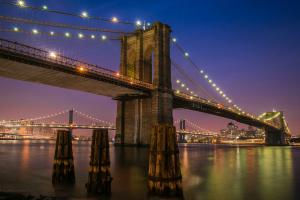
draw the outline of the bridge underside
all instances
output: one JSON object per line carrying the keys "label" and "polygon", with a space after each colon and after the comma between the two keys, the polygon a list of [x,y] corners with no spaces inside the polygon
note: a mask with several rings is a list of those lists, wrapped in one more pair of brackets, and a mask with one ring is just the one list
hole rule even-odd
{"label": "bridge underside", "polygon": [[8,55],[0,51],[0,76],[24,81],[49,85],[63,88],[77,90],[110,97],[116,97],[121,96],[127,94],[134,95],[144,94],[148,92],[134,86],[126,85],[113,79],[110,79],[106,77],[102,77],[96,74],[89,72],[84,72],[80,73],[75,69],[66,69],[65,66],[45,61],[41,61],[36,59],[30,59],[15,55]]}

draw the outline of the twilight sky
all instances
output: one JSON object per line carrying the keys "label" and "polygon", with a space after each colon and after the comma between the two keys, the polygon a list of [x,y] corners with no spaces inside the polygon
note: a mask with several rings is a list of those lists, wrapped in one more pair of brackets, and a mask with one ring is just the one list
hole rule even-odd
{"label": "twilight sky", "polygon": [[[110,17],[115,16],[121,19],[132,21],[139,19],[151,22],[160,21],[170,25],[177,40],[189,53],[192,59],[207,72],[214,81],[243,109],[258,115],[263,112],[275,109],[284,111],[293,134],[300,134],[300,88],[300,1],[254,0],[223,0],[211,1],[187,0],[183,1],[175,0],[129,1],[113,0],[91,1],[67,0],[63,1],[51,0],[27,0],[28,4],[37,6],[46,5],[50,8],[71,12],[79,13],[84,10],[92,16]],[[0,78],[0,119],[12,119],[33,117],[74,107],[79,110],[109,121],[115,121],[116,103],[109,98],[86,93],[2,78]],[[94,42],[87,40],[56,38],[45,36],[27,35],[19,33],[0,33],[0,37],[17,41],[41,48],[57,51],[68,56],[112,69],[117,71],[119,64],[119,43],[115,41],[99,42]],[[122,30],[133,30],[133,28],[122,25],[111,25],[106,23],[69,17],[48,13],[41,13],[7,6],[0,4],[0,15],[29,18],[37,20],[65,23]],[[229,120],[192,111],[176,110],[174,114],[175,119],[185,118],[195,122],[204,128],[217,131],[226,126]],[[180,63],[184,68],[194,79],[198,79],[211,94],[215,93],[195,72],[191,66],[183,60],[176,50],[172,47],[172,59]],[[0,22],[1,29],[16,27],[30,31],[33,27],[45,31],[52,30],[63,33],[68,31],[74,35],[79,32],[70,30]]]}

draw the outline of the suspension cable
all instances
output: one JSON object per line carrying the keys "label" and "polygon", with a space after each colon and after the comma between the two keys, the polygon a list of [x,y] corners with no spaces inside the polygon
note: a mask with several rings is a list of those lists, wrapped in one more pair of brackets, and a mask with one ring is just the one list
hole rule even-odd
{"label": "suspension cable", "polygon": [[83,18],[101,21],[107,22],[109,23],[130,25],[134,25],[135,23],[127,21],[120,20],[115,17],[111,18],[111,19],[103,17],[93,16],[89,16],[86,14],[80,14],[68,12],[57,10],[50,9],[45,5],[41,6],[41,7],[26,5],[24,1],[23,2],[22,4],[18,3],[6,2],[0,1],[0,4],[8,5],[9,6],[14,6],[29,9],[35,11],[45,12],[50,13],[58,14],[68,16],[74,17]]}
{"label": "suspension cable", "polygon": [[0,16],[0,20],[5,21],[17,23],[33,24],[37,25],[53,27],[60,28],[64,28],[78,30],[84,31],[103,32],[117,34],[131,34],[128,32],[126,32],[118,30],[113,30],[98,28],[82,26],[77,26],[68,24],[56,23],[52,22],[40,21],[30,19],[22,18],[18,18],[6,16]]}

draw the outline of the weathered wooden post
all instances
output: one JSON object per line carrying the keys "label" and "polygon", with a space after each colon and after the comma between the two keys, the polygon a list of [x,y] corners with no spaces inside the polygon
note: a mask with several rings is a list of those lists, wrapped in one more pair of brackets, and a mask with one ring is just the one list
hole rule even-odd
{"label": "weathered wooden post", "polygon": [[55,151],[54,162],[53,167],[52,182],[54,185],[59,184],[74,184],[75,182],[75,176],[74,165],[72,147],[72,135],[71,131],[63,130],[58,130],[57,133],[56,146]]}
{"label": "weathered wooden post", "polygon": [[160,124],[154,126],[151,136],[150,147],[149,163],[148,180],[148,189],[150,194],[158,195],[163,196],[175,196],[180,197],[183,195],[182,190],[182,178],[181,174],[179,156],[179,152],[176,135],[176,128],[169,124]]}
{"label": "weathered wooden post", "polygon": [[106,129],[99,129],[93,131],[91,150],[90,163],[90,167],[89,171],[88,182],[86,186],[88,193],[109,194],[111,193],[111,183],[112,179],[110,173],[110,156],[109,149],[108,134],[108,130]]}

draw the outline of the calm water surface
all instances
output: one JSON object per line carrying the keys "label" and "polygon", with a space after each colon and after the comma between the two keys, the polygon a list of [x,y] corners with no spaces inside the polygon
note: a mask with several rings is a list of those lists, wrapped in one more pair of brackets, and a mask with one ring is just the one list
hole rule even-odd
{"label": "calm water surface", "polygon": [[[251,147],[239,146],[197,145],[181,145],[180,150],[181,162],[183,178],[183,186],[185,199],[193,199],[206,200],[223,199],[238,200],[243,199],[260,200],[277,200],[300,199],[300,147],[269,147],[257,146]],[[87,181],[90,149],[90,143],[86,142],[82,142],[73,144],[74,157],[75,161],[76,185],[72,188],[53,188],[51,183],[52,165],[55,145],[53,141],[0,141],[0,191],[6,191],[30,193],[36,195],[44,195],[64,197],[71,197],[68,199],[88,199],[86,195],[86,191],[84,186]],[[123,148],[111,146],[111,169],[113,178],[112,187],[112,195],[110,199],[147,199],[147,190],[146,186],[147,180],[148,155],[147,148],[139,148],[127,147]]]}

